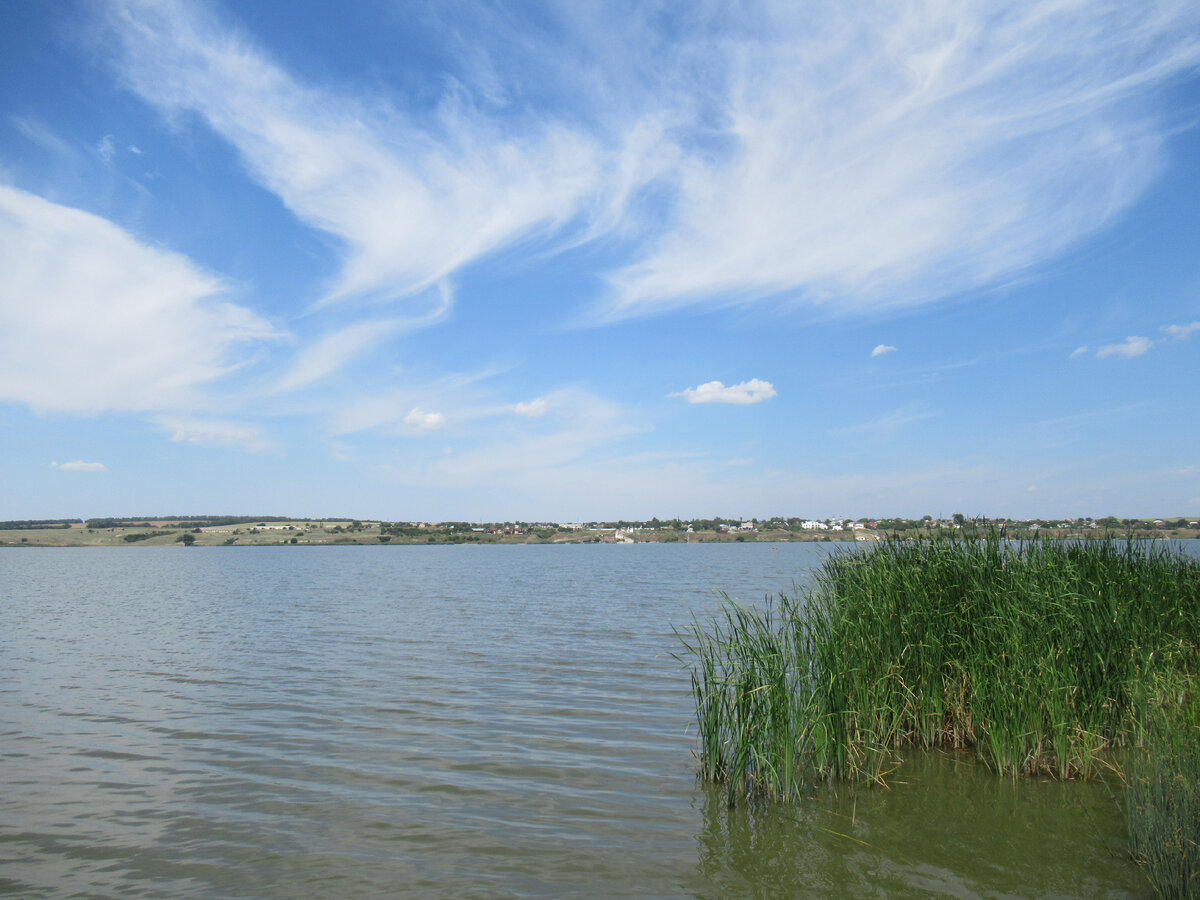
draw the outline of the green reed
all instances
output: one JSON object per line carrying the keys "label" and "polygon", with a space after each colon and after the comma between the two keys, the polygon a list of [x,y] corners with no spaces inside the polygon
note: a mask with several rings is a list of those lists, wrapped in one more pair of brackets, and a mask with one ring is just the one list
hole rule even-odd
{"label": "green reed", "polygon": [[1200,636],[1200,562],[1156,547],[1107,541],[1006,543],[994,538],[982,541],[887,542],[828,557],[808,591],[756,609],[729,603],[709,622],[694,621],[680,635],[696,701],[701,777],[728,785],[730,798],[757,795],[786,800],[798,798],[807,784],[818,778],[880,779],[896,765],[896,750],[907,747],[968,748],[1000,773],[1087,777],[1107,762],[1101,750],[1144,743],[1149,715],[1171,679],[1195,670]]}
{"label": "green reed", "polygon": [[1200,898],[1200,696],[1197,692],[1200,683],[1195,674],[1175,672],[1165,676],[1156,693],[1159,702],[1150,710],[1145,742],[1133,752],[1125,768],[1126,784],[1126,820],[1131,854],[1144,868],[1156,895],[1166,898]]}

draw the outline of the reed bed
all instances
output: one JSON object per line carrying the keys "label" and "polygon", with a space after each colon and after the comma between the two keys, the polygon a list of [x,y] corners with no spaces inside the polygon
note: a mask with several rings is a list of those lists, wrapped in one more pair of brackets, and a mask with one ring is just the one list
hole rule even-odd
{"label": "reed bed", "polygon": [[1200,639],[1200,562],[1152,545],[1106,541],[1005,543],[994,537],[983,541],[944,540],[879,543],[864,551],[843,551],[827,559],[808,591],[754,609],[727,601],[718,616],[680,631],[681,659],[691,667],[699,733],[699,769],[703,779],[727,784],[731,803],[741,795],[796,800],[816,779],[881,780],[897,763],[897,751],[905,747],[970,749],[999,773],[1087,777],[1111,762],[1106,749],[1144,745],[1153,710],[1164,707],[1179,684],[1195,680]]}
{"label": "reed bed", "polygon": [[1145,869],[1147,877],[1158,896],[1165,898],[1200,898],[1200,698],[1195,680],[1175,680],[1161,694],[1162,704],[1151,711],[1146,738],[1142,746],[1133,751],[1126,767],[1126,821],[1131,854]]}

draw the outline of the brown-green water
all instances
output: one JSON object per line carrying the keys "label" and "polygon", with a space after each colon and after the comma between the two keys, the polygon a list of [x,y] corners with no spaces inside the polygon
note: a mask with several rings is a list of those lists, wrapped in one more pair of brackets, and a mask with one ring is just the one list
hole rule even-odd
{"label": "brown-green water", "polygon": [[0,552],[0,893],[29,897],[611,897],[925,897],[1150,897],[1143,874],[1127,860],[1121,808],[1103,785],[999,779],[962,757],[941,755],[909,759],[888,790],[821,790],[801,806],[725,809],[723,790],[705,788],[695,779],[688,676],[673,658],[673,626],[717,607],[714,587],[750,602],[791,587],[823,558],[818,544],[520,547],[35,550]]}

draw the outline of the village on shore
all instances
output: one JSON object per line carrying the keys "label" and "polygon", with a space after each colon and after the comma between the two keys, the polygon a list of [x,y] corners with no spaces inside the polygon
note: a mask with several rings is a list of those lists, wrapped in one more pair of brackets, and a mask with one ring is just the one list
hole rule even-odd
{"label": "village on shore", "polygon": [[157,546],[354,545],[585,543],[675,543],[819,541],[832,542],[876,541],[892,537],[975,537],[993,533],[1009,539],[1117,537],[1200,539],[1200,521],[1182,518],[1024,519],[967,517],[957,513],[948,518],[812,519],[775,517],[766,519],[682,519],[564,523],[548,522],[424,522],[341,519],[302,519],[272,516],[176,516],[0,521],[0,546]]}

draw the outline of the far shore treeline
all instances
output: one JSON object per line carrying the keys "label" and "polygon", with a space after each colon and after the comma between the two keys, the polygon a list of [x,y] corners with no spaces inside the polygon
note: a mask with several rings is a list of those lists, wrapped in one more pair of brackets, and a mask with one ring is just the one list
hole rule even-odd
{"label": "far shore treeline", "polygon": [[994,534],[1007,539],[1112,537],[1200,539],[1200,522],[1187,517],[1123,518],[1026,519],[967,517],[957,512],[948,518],[842,518],[808,519],[800,517],[623,520],[576,522],[379,521],[346,517],[298,518],[276,515],[254,516],[208,515],[144,516],[12,520],[0,522],[0,546],[101,546],[154,545],[215,546],[287,544],[342,545],[346,544],[639,543],[772,542],[809,541],[844,542],[946,537],[977,538]]}

